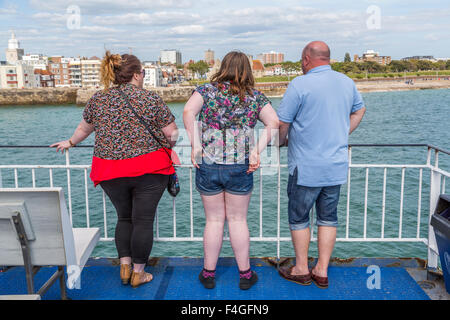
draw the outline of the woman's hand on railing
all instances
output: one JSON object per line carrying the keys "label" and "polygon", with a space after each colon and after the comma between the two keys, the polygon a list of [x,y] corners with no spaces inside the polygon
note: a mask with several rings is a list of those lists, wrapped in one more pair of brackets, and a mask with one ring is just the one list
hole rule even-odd
{"label": "woman's hand on railing", "polygon": [[51,148],[56,147],[56,151],[57,153],[60,149],[61,150],[61,154],[62,153],[66,152],[64,151],[72,147],[71,142],[70,144],[69,140],[64,140],[50,145]]}
{"label": "woman's hand on railing", "polygon": [[252,151],[249,156],[249,169],[247,170],[247,174],[249,174],[257,170],[260,166],[260,154],[256,151]]}
{"label": "woman's hand on railing", "polygon": [[191,150],[191,161],[194,166],[195,167],[199,169],[199,167],[198,162],[201,161],[202,157],[202,149],[201,147],[197,148],[192,147]]}

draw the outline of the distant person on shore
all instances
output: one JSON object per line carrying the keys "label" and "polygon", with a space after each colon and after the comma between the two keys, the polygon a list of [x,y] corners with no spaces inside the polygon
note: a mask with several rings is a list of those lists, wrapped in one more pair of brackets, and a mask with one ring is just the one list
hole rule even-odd
{"label": "distant person on shore", "polygon": [[[313,280],[319,288],[328,288],[328,266],[336,239],[336,228],[338,224],[337,211],[341,185],[347,182],[348,166],[348,137],[358,126],[365,112],[364,103],[353,81],[346,76],[331,69],[330,62],[330,49],[323,41],[313,41],[305,47],[302,54],[302,67],[304,75],[296,78],[290,83],[277,111],[280,121],[280,144],[288,145],[288,164],[289,174],[287,190],[288,196],[288,210],[289,224],[296,257],[295,266],[280,268],[279,273],[283,278],[308,286]],[[316,207],[316,217],[318,228],[318,262],[312,270],[308,269],[308,252],[310,240],[310,227],[309,214],[314,203]]]}
{"label": "distant person on shore", "polygon": [[[151,281],[154,276],[144,271],[153,245],[153,224],[157,205],[168,184],[169,176],[175,172],[170,155],[178,134],[173,115],[168,107],[160,97],[153,92],[143,89],[143,81],[145,74],[140,61],[136,56],[113,54],[107,51],[101,65],[101,80],[105,90],[96,92],[87,103],[83,113],[83,119],[70,139],[56,143],[50,146],[63,151],[85,140],[95,130],[95,144],[90,177],[96,187],[99,183],[108,196],[116,209],[118,217],[115,233],[115,241],[120,261],[120,277],[124,285],[130,283],[134,287]],[[153,136],[128,106],[127,100],[152,130]]]}
{"label": "distant person on shore", "polygon": [[[197,87],[185,106],[183,116],[184,124],[190,138],[192,149],[191,160],[196,169],[196,187],[201,196],[206,216],[206,225],[204,231],[204,267],[198,278],[205,288],[215,288],[215,272],[222,245],[225,220],[227,220],[230,240],[236,259],[239,271],[239,287],[243,290],[248,289],[257,282],[257,274],[251,269],[249,255],[250,240],[247,222],[247,213],[253,185],[253,173],[260,166],[260,154],[270,141],[272,136],[278,131],[278,118],[268,99],[260,92],[254,88],[254,80],[249,60],[245,54],[240,52],[230,52],[224,57],[219,71],[212,78],[210,83]],[[253,140],[253,130],[259,119],[265,126],[257,144]],[[195,121],[199,114],[199,122]]]}

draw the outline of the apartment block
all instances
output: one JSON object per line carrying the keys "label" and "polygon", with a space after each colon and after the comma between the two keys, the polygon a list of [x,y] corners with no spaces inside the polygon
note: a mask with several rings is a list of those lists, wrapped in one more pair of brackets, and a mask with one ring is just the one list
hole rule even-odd
{"label": "apartment block", "polygon": [[100,88],[100,72],[101,60],[95,56],[88,59],[81,59],[81,83],[82,87],[89,88]]}
{"label": "apartment block", "polygon": [[376,52],[373,50],[368,50],[364,53],[363,53],[362,57],[359,57],[356,53],[354,56],[354,61],[357,62],[362,62],[371,61],[376,62],[382,65],[386,65],[390,63],[392,61],[391,56],[380,56],[378,52]]}
{"label": "apartment block", "polygon": [[163,63],[168,63],[172,64],[181,65],[182,63],[182,59],[181,52],[177,50],[173,49],[168,49],[170,50],[161,50],[160,53],[160,62]]}
{"label": "apartment block", "polygon": [[264,64],[271,64],[275,63],[276,64],[284,62],[284,54],[282,53],[277,52],[273,51],[268,52],[270,53],[262,53],[257,56],[257,60],[259,60]]}
{"label": "apartment block", "polygon": [[160,87],[162,82],[162,71],[161,67],[158,66],[151,63],[144,63],[143,69],[145,70],[144,85],[145,88],[149,88]]}
{"label": "apartment block", "polygon": [[34,71],[32,66],[24,65],[19,63],[19,64],[12,65],[10,64],[0,65],[0,88],[6,89],[15,88],[35,88],[40,86],[38,79],[40,79],[34,75]]}

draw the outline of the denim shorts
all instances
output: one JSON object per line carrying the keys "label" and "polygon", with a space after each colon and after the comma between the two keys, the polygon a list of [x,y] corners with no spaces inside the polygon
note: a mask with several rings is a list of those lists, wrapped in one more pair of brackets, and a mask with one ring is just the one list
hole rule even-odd
{"label": "denim shorts", "polygon": [[339,200],[340,190],[341,185],[321,187],[310,187],[298,185],[297,184],[298,173],[296,168],[293,175],[289,175],[287,191],[288,193],[288,217],[290,230],[300,230],[308,228],[310,225],[310,220],[309,213],[315,202],[316,208],[316,222],[318,226],[323,226],[338,227],[337,208]]}
{"label": "denim shorts", "polygon": [[246,195],[252,192],[253,186],[253,173],[247,174],[246,172],[249,167],[248,162],[245,164],[219,164],[213,163],[209,164],[204,161],[199,165],[199,169],[196,169],[196,188],[201,195],[206,195],[206,196],[219,194],[224,191],[236,195]]}

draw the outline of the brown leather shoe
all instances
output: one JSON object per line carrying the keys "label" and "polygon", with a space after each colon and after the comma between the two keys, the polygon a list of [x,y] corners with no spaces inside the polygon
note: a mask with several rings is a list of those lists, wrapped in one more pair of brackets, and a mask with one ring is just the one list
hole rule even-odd
{"label": "brown leather shoe", "polygon": [[132,268],[131,264],[120,264],[120,276],[122,283],[123,284],[125,285],[129,283],[130,277],[131,279]]}
{"label": "brown leather shoe", "polygon": [[280,267],[279,269],[279,273],[284,279],[303,285],[310,285],[312,281],[311,277],[311,273],[310,273],[303,275],[292,275],[292,269],[295,267],[293,266],[289,267]]}
{"label": "brown leather shoe", "polygon": [[153,278],[152,274],[148,273],[147,274],[144,270],[140,272],[134,272],[133,270],[131,277],[131,286],[134,288],[138,287],[139,285],[147,283],[153,280]]}
{"label": "brown leather shoe", "polygon": [[328,277],[323,277],[315,275],[314,275],[312,271],[311,272],[311,277],[313,281],[319,288],[324,289],[328,288],[329,284]]}

